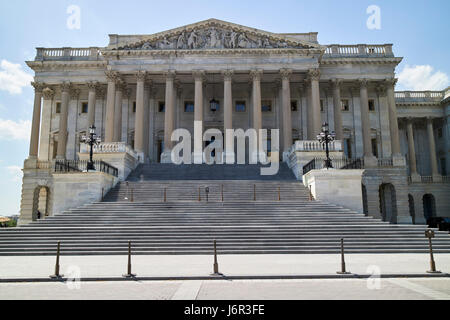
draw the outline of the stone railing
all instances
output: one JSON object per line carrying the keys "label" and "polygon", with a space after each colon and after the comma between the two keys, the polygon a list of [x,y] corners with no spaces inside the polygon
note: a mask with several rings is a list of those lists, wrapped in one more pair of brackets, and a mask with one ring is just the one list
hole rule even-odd
{"label": "stone railing", "polygon": [[336,57],[394,57],[392,49],[392,44],[374,45],[361,44],[355,45],[338,45],[334,44],[332,45],[328,45],[324,55],[325,58]]}
{"label": "stone railing", "polygon": [[[305,141],[296,141],[294,145],[291,148],[290,152],[299,151],[325,151],[325,144],[321,143],[318,141],[313,140],[309,141],[307,140],[303,140]],[[334,141],[329,144],[329,150],[330,152],[334,151],[338,151],[339,152],[343,151],[342,145],[342,141],[338,140]]]}
{"label": "stone railing", "polygon": [[378,167],[393,167],[393,159],[391,158],[380,158],[376,161],[378,161]]}
{"label": "stone railing", "polygon": [[[94,154],[117,153],[127,153],[131,155],[135,158],[137,159],[138,157],[137,153],[128,145],[124,142],[113,142],[111,143],[101,143],[97,145],[94,145],[93,150]],[[85,144],[80,144],[80,153],[89,153],[90,149],[89,145]]]}
{"label": "stone railing", "polygon": [[397,91],[399,92],[395,92],[395,97],[397,101],[401,102],[405,102],[409,101],[414,102],[421,102],[419,101],[426,102],[426,101],[433,102],[439,102],[445,98],[445,91]]}
{"label": "stone railing", "polygon": [[101,60],[101,55],[100,48],[96,47],[92,47],[88,48],[37,48],[37,53],[35,61],[50,61],[54,60],[67,61],[77,60],[84,61],[92,61]]}

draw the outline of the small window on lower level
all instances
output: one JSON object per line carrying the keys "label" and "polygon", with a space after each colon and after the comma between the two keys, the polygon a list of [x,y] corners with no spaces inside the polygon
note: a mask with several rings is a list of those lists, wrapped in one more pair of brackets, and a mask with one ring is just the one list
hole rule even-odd
{"label": "small window on lower level", "polygon": [[137,113],[136,112],[137,105],[135,100],[133,103],[133,113]]}
{"label": "small window on lower level", "polygon": [[441,127],[437,129],[437,134],[438,138],[442,138],[443,136],[443,131],[442,127]]}
{"label": "small window on lower level", "polygon": [[320,102],[320,108],[321,112],[324,112],[325,111],[324,106],[324,100],[321,99]]}
{"label": "small window on lower level", "polygon": [[369,107],[369,111],[373,111],[371,112],[375,111],[375,101],[372,99],[371,98],[368,102]]}
{"label": "small window on lower level", "polygon": [[185,103],[185,109],[184,111],[189,113],[193,113],[195,111],[195,107],[194,102],[188,101],[186,102]]}
{"label": "small window on lower level", "polygon": [[298,110],[298,106],[297,101],[293,100],[292,102],[291,100],[291,111],[293,112],[297,112]]}
{"label": "small window on lower level", "polygon": [[158,107],[158,112],[165,112],[165,102],[159,102]]}
{"label": "small window on lower level", "polygon": [[236,101],[235,107],[235,111],[238,112],[245,112],[246,110],[246,105],[245,101]]}
{"label": "small window on lower level", "polygon": [[266,101],[262,101],[262,106],[261,108],[262,112],[271,112],[272,110],[272,105],[271,101],[267,100]]}
{"label": "small window on lower level", "polygon": [[55,112],[56,114],[60,114],[61,112],[61,103],[59,102],[56,103],[56,108]]}
{"label": "small window on lower level", "polygon": [[88,104],[87,102],[83,102],[82,105],[81,109],[81,113],[85,114],[88,113]]}

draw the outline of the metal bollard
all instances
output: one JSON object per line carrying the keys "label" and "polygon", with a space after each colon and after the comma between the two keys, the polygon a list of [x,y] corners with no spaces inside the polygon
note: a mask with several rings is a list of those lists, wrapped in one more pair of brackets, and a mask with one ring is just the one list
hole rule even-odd
{"label": "metal bollard", "polygon": [[313,201],[314,200],[313,197],[312,193],[310,188],[308,188],[309,192],[309,201]]}
{"label": "metal bollard", "polygon": [[429,273],[441,273],[441,272],[436,270],[436,266],[433,253],[432,244],[432,238],[436,237],[435,236],[435,232],[433,230],[429,229],[425,231],[425,235],[429,240],[430,258],[430,262],[431,270],[426,272]]}
{"label": "metal bollard", "polygon": [[281,201],[281,191],[279,186],[278,189],[278,201]]}
{"label": "metal bollard", "polygon": [[165,204],[167,201],[167,188],[164,188],[164,200],[163,198]]}
{"label": "metal bollard", "polygon": [[341,271],[336,273],[339,274],[351,274],[351,273],[346,271],[345,257],[344,254],[344,239],[341,239]]}
{"label": "metal bollard", "polygon": [[221,188],[221,199],[223,203],[224,201],[224,185],[222,185]]}
{"label": "metal bollard", "polygon": [[137,275],[132,273],[131,255],[131,241],[129,241],[128,244],[128,261],[127,270],[127,274],[123,275],[123,277],[127,278],[131,278],[136,277],[136,276]]}
{"label": "metal bollard", "polygon": [[130,202],[134,202],[134,194],[133,193],[134,189],[132,187],[131,189]]}
{"label": "metal bollard", "polygon": [[219,268],[217,256],[217,242],[218,241],[214,240],[214,258],[213,275],[220,275],[219,270]]}
{"label": "metal bollard", "polygon": [[201,202],[201,190],[199,186],[198,191],[198,201]]}
{"label": "metal bollard", "polygon": [[207,187],[205,188],[206,198],[206,202],[209,202],[209,187]]}
{"label": "metal bollard", "polygon": [[125,200],[129,200],[128,196],[129,194],[129,183],[127,180],[126,185],[127,189],[126,190],[126,195],[124,199]]}
{"label": "metal bollard", "polygon": [[57,244],[56,262],[55,267],[55,274],[50,276],[50,278],[54,279],[58,279],[63,277],[63,275],[60,275],[60,241],[58,241]]}
{"label": "metal bollard", "polygon": [[102,188],[101,201],[103,201],[104,197],[104,188]]}
{"label": "metal bollard", "polygon": [[256,183],[254,186],[254,201],[256,201]]}

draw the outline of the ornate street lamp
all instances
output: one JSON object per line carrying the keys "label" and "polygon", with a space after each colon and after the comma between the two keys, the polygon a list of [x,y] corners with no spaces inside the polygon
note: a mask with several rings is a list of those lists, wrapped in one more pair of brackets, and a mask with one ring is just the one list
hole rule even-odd
{"label": "ornate street lamp", "polygon": [[90,146],[90,159],[87,165],[87,171],[94,171],[96,170],[94,165],[93,158],[93,146],[101,143],[101,139],[100,137],[96,135],[95,131],[96,129],[95,125],[92,125],[89,129],[89,135],[87,136],[82,136],[81,141],[82,142]]}
{"label": "ornate street lamp", "polygon": [[326,156],[325,165],[326,169],[333,168],[332,163],[332,161],[329,156],[329,143],[335,141],[336,135],[334,131],[330,133],[329,131],[329,127],[328,123],[324,123],[322,127],[322,131],[317,137],[318,141],[326,146]]}

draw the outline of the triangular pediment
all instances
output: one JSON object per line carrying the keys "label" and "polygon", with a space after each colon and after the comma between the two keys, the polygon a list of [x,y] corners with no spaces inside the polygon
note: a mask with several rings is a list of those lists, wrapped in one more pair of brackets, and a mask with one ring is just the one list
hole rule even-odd
{"label": "triangular pediment", "polygon": [[323,49],[320,45],[284,35],[277,34],[236,24],[215,19],[211,19],[151,35],[135,36],[118,36],[117,42],[108,48],[115,50],[205,50],[212,49],[216,50],[221,49],[282,49]]}

